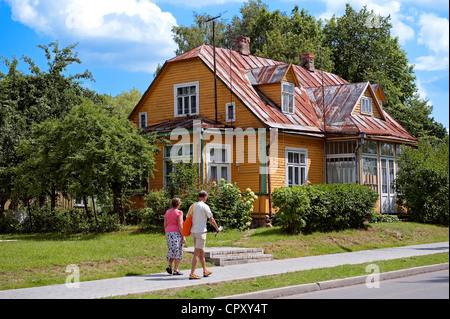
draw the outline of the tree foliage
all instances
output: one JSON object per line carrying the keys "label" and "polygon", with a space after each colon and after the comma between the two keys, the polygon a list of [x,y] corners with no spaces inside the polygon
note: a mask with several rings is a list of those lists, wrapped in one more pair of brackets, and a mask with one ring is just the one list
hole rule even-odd
{"label": "tree foliage", "polygon": [[20,142],[30,136],[31,128],[34,124],[41,123],[49,119],[61,119],[68,114],[72,107],[80,103],[84,97],[94,95],[82,86],[84,80],[93,80],[92,75],[88,70],[81,74],[67,74],[68,68],[74,64],[82,64],[74,50],[77,43],[61,49],[57,41],[46,45],[37,46],[43,50],[47,64],[47,70],[40,69],[33,60],[27,57],[20,58],[28,67],[28,73],[18,70],[19,60],[15,58],[0,58],[0,64],[6,69],[6,73],[0,72],[0,211],[3,210],[4,204],[11,196],[15,178],[15,168],[21,160],[17,153],[17,148]]}
{"label": "tree foliage", "polygon": [[[125,118],[113,115],[101,105],[86,99],[83,103],[72,108],[68,115],[61,120],[49,120],[36,126],[31,137],[21,143],[19,150],[24,160],[17,168],[18,176],[15,191],[25,197],[34,197],[46,192],[50,196],[56,192],[67,194],[72,194],[77,198],[84,198],[86,203],[88,198],[113,198],[114,210],[118,212],[121,222],[124,223],[124,206],[125,192],[135,179],[141,179],[154,169],[154,154],[156,150],[154,135],[141,135],[138,129]],[[90,217],[89,209],[85,206],[86,214]]]}
{"label": "tree foliage", "polygon": [[414,221],[447,225],[449,224],[449,143],[448,137],[443,141],[437,142],[435,141],[431,142],[426,140],[421,142],[418,149],[405,148],[402,152],[398,166],[397,178],[395,184],[400,203],[407,209],[407,215]]}

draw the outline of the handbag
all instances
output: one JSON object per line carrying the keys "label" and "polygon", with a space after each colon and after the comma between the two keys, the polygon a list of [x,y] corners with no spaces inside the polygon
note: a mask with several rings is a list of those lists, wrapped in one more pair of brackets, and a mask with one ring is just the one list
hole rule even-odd
{"label": "handbag", "polygon": [[181,234],[185,237],[187,237],[191,235],[192,220],[193,210],[194,205],[193,203],[189,209],[186,219],[183,224],[183,234]]}

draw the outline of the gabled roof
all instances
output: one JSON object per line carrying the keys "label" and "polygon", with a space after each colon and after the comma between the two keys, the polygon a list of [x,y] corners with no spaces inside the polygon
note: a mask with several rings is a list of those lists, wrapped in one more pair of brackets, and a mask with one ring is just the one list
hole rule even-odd
{"label": "gabled roof", "polygon": [[[273,60],[252,55],[243,55],[235,51],[216,47],[216,61],[217,77],[266,127],[272,127],[300,134],[304,134],[324,137],[325,133],[335,135],[357,135],[362,133],[374,136],[384,136],[416,144],[417,140],[410,134],[397,122],[375,102],[384,119],[372,118],[351,113],[356,104],[367,88],[375,97],[375,92],[382,89],[379,85],[372,85],[368,82],[360,83],[349,83],[337,75],[319,70],[310,72],[301,66]],[[293,72],[297,81],[295,89],[295,115],[284,114],[279,107],[273,103],[270,98],[258,89],[258,85],[280,82],[289,70]],[[171,64],[193,59],[200,59],[213,73],[214,67],[214,54],[213,47],[209,45],[202,45],[167,61],[163,68]],[[327,107],[324,113],[323,102]],[[143,98],[150,90],[150,86]]]}
{"label": "gabled roof", "polygon": [[[387,137],[404,142],[414,143],[419,141],[413,136],[379,106],[375,99],[374,104],[379,110],[383,119],[361,115],[352,112],[366,90],[373,94],[372,87],[369,82],[363,82],[361,83],[348,83],[342,85],[312,88],[305,89],[316,111],[326,119],[326,125],[325,129],[328,134],[335,135],[356,135],[363,134],[380,137]],[[323,105],[325,105],[325,115],[323,109]]]}

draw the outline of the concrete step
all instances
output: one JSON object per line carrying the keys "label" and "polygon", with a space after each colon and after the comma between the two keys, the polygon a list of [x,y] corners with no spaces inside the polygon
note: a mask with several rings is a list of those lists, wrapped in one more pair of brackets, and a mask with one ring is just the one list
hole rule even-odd
{"label": "concrete step", "polygon": [[241,264],[261,262],[265,261],[269,261],[273,260],[273,256],[269,254],[247,254],[241,253],[243,254],[237,254],[217,255],[212,258],[204,258],[208,261],[213,263],[217,266],[221,266]]}
{"label": "concrete step", "polygon": [[[264,254],[264,249],[260,248],[252,248],[230,247],[205,247],[205,260],[209,262],[213,263],[217,266],[221,266],[241,264],[260,262],[273,260],[273,256],[269,254]],[[193,247],[189,247],[184,249],[187,252],[193,253]]]}

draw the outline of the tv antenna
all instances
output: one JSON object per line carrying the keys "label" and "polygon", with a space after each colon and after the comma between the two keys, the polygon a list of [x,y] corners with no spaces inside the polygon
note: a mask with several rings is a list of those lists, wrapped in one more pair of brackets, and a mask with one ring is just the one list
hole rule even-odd
{"label": "tv antenna", "polygon": [[215,102],[215,122],[218,123],[218,111],[217,92],[217,75],[216,70],[217,72],[216,65],[216,55],[215,34],[215,26],[216,20],[222,16],[222,14],[226,13],[228,11],[225,11],[220,13],[216,16],[204,21],[206,23],[211,22],[212,20],[213,26],[213,51],[214,71],[214,82]]}

